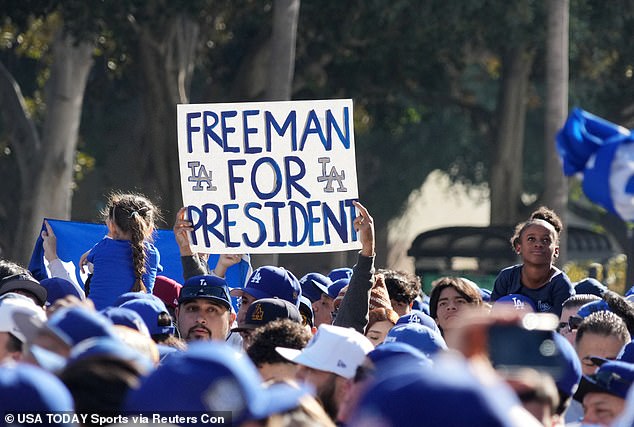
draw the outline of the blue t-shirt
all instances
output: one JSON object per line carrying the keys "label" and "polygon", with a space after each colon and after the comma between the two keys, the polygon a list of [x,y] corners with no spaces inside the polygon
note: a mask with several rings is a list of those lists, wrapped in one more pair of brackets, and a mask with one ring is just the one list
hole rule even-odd
{"label": "blue t-shirt", "polygon": [[[131,291],[135,281],[131,242],[127,240],[118,240],[106,237],[91,249],[87,259],[94,266],[93,275],[91,279],[89,297],[94,303],[98,311],[113,304],[117,297],[124,293]],[[163,270],[160,264],[160,253],[154,245],[148,242],[144,242],[146,250],[146,272],[142,278],[143,282],[150,294],[152,291],[157,273]]]}
{"label": "blue t-shirt", "polygon": [[524,286],[521,281],[522,264],[504,268],[496,278],[491,296],[491,303],[504,296],[510,294],[519,294],[524,295],[530,298],[534,301],[538,312],[549,312],[560,316],[563,302],[571,296],[575,294],[574,286],[566,274],[562,271],[556,268],[554,273],[546,284],[537,289],[532,289]]}

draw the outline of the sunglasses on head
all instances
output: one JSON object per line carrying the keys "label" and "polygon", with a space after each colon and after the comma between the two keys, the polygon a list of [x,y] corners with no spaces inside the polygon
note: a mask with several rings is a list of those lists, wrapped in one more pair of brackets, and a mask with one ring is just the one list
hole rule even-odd
{"label": "sunglasses on head", "polygon": [[226,301],[230,301],[230,297],[225,288],[221,287],[205,284],[198,286],[183,286],[181,289],[179,299],[214,297],[222,299]]}
{"label": "sunglasses on head", "polygon": [[567,329],[568,332],[572,332],[574,330],[578,329],[583,320],[583,318],[576,316],[570,316],[568,322],[561,322],[559,323],[557,328],[557,332],[560,332]]}

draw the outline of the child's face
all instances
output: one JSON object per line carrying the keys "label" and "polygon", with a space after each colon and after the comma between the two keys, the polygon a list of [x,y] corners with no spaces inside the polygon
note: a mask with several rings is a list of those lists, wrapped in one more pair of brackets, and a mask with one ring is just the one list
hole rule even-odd
{"label": "child's face", "polygon": [[559,247],[557,241],[557,233],[550,224],[544,222],[527,226],[521,234],[519,244],[516,245],[516,249],[525,263],[540,264],[551,264],[559,253]]}

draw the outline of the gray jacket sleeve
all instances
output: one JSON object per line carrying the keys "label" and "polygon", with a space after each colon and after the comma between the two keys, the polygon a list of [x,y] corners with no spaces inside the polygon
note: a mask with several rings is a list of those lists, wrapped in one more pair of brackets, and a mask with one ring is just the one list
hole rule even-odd
{"label": "gray jacket sleeve", "polygon": [[368,257],[364,256],[359,253],[357,263],[353,268],[353,273],[347,290],[342,301],[333,324],[337,326],[346,327],[351,327],[363,334],[368,322],[368,317],[370,294],[373,285],[374,263],[374,257]]}
{"label": "gray jacket sleeve", "polygon": [[210,273],[208,265],[200,260],[200,258],[196,255],[191,255],[187,256],[181,256],[181,261],[183,269],[183,276],[185,281],[191,277],[202,275],[209,275]]}

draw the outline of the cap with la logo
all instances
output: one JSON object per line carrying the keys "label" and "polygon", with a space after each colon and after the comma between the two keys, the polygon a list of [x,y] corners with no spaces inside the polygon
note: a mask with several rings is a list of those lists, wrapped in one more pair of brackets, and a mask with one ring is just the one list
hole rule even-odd
{"label": "cap with la logo", "polygon": [[231,296],[240,297],[245,293],[257,299],[270,298],[279,298],[288,301],[298,307],[299,305],[299,298],[301,294],[301,288],[298,279],[289,271],[281,267],[271,266],[264,266],[257,269],[253,272],[244,288],[235,288],[231,290]]}
{"label": "cap with la logo", "polygon": [[244,324],[237,328],[232,329],[232,332],[238,332],[247,330],[251,330],[275,320],[280,319],[289,319],[298,323],[302,323],[302,319],[299,310],[296,306],[285,300],[277,298],[266,298],[257,300],[250,305],[246,312]]}

